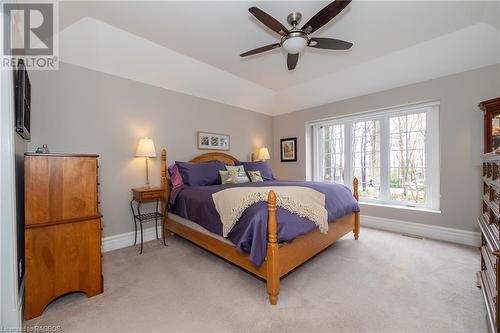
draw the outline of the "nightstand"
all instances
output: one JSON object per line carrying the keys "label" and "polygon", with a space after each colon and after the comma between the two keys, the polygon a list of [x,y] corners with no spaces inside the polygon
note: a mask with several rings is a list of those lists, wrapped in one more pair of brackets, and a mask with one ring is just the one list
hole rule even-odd
{"label": "nightstand", "polygon": [[[156,239],[158,239],[158,228],[157,230],[158,219],[161,219],[162,223],[162,239],[165,246],[167,246],[165,241],[164,232],[164,212],[159,212],[159,202],[164,200],[164,190],[159,187],[148,187],[131,188],[133,196],[130,205],[134,220],[135,233],[134,234],[134,246],[137,242],[137,224],[139,224],[141,236],[141,242],[140,255],[143,251],[143,230],[142,223],[155,219],[155,225]],[[156,210],[153,212],[141,212],[141,205],[148,202],[156,202]],[[134,201],[136,204],[136,209],[134,209]],[[167,208],[167,203],[165,203],[165,211]]]}

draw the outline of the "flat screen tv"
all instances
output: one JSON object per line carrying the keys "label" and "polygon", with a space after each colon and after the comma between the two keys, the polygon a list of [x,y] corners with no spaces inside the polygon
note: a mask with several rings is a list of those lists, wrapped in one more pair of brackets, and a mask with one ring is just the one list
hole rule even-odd
{"label": "flat screen tv", "polygon": [[15,77],[15,97],[16,119],[16,130],[24,139],[29,140],[30,138],[30,131],[31,109],[31,87],[29,77],[24,63],[21,58],[18,63],[17,69]]}

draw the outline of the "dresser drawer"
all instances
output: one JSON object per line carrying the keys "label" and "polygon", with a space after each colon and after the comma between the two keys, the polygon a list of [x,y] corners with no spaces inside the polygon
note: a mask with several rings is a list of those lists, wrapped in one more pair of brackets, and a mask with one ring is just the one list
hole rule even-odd
{"label": "dresser drawer", "polygon": [[491,179],[492,173],[492,163],[490,162],[486,162],[486,173],[485,177],[489,179]]}
{"label": "dresser drawer", "polygon": [[143,199],[149,199],[161,197],[161,191],[157,191],[153,192],[143,193],[142,196]]}
{"label": "dresser drawer", "polygon": [[488,195],[488,199],[491,207],[495,209],[498,212],[500,209],[500,192],[498,187],[494,186],[490,186],[489,188]]}
{"label": "dresser drawer", "polygon": [[491,205],[490,204],[489,217],[489,221],[488,219],[489,224],[493,226],[497,229],[500,221],[500,213],[496,208]]}
{"label": "dresser drawer", "polygon": [[481,254],[488,259],[488,261],[490,264],[495,273],[497,272],[497,257],[490,252],[487,246],[488,245],[483,245],[480,250],[481,250]]}
{"label": "dresser drawer", "polygon": [[484,271],[479,271],[477,274],[477,278],[480,284],[481,289],[486,309],[487,314],[486,315],[488,327],[488,331],[492,333],[496,332],[496,305],[493,300],[493,296],[489,287],[487,279]]}
{"label": "dresser drawer", "polygon": [[163,194],[163,192],[161,189],[156,191],[135,192],[134,193],[134,199],[141,201],[154,200],[161,199]]}
{"label": "dresser drawer", "polygon": [[498,228],[494,226],[489,224],[481,217],[477,219],[485,244],[490,253],[500,253],[500,247],[499,232]]}
{"label": "dresser drawer", "polygon": [[490,177],[492,181],[498,183],[499,179],[499,166],[498,161],[492,161],[491,164],[491,173]]}
{"label": "dresser drawer", "polygon": [[482,202],[482,218],[485,222],[489,224],[490,222],[490,207],[488,202],[484,200]]}
{"label": "dresser drawer", "polygon": [[481,254],[486,270],[486,274],[490,288],[495,295],[497,291],[496,279],[497,281],[496,274],[497,276],[496,263],[496,258],[492,258],[492,256],[488,251],[487,247],[482,245],[481,250]]}
{"label": "dresser drawer", "polygon": [[[483,167],[483,180],[490,185],[497,186],[495,187],[500,188],[500,162],[498,161],[491,161],[487,163],[486,162],[486,167]],[[484,175],[484,170],[486,170],[486,172]]]}
{"label": "dresser drawer", "polygon": [[483,218],[485,222],[486,222],[493,227],[498,231],[499,230],[500,220],[500,213],[497,206],[494,202],[489,202],[489,199],[484,199],[483,202]]}
{"label": "dresser drawer", "polygon": [[487,300],[488,304],[493,311],[493,319],[496,323],[496,313],[494,309],[496,309],[496,293],[490,284],[490,283],[489,279],[488,279],[485,271],[481,271],[482,275],[482,288],[483,288],[486,295]]}

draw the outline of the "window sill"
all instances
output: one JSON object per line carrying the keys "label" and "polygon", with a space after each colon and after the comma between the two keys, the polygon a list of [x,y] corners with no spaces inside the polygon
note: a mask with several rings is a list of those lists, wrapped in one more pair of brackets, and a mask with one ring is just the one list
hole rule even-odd
{"label": "window sill", "polygon": [[360,205],[375,206],[387,208],[392,208],[404,210],[418,211],[421,212],[435,213],[440,214],[442,210],[419,207],[411,207],[407,206],[390,204],[378,203],[362,201],[358,201]]}

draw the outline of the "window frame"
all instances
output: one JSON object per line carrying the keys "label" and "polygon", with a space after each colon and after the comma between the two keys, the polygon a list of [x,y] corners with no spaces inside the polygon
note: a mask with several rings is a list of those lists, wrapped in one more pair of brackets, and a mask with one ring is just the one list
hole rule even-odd
{"label": "window frame", "polygon": [[[310,133],[311,141],[311,153],[306,155],[310,157],[308,163],[312,171],[311,175],[313,180],[321,181],[319,177],[321,174],[319,156],[321,156],[321,146],[319,142],[319,130],[320,126],[339,125],[344,125],[344,173],[343,178],[346,185],[352,188],[353,175],[352,160],[352,142],[353,122],[380,120],[380,199],[373,199],[360,197],[360,202],[375,204],[436,210],[440,209],[440,148],[439,125],[439,115],[440,101],[428,102],[369,111],[355,114],[312,121],[306,123],[306,132]],[[418,113],[426,113],[425,156],[425,203],[414,203],[407,201],[390,200],[390,190],[389,186],[390,170],[390,118],[398,116],[410,115]]]}

